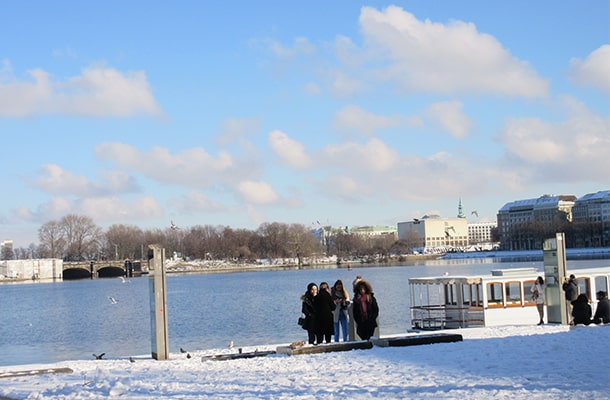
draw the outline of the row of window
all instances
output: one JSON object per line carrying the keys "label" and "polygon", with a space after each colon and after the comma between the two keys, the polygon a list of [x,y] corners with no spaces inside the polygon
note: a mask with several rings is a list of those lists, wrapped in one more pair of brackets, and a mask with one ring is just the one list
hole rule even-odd
{"label": "row of window", "polygon": [[[488,308],[500,307],[531,306],[535,305],[531,298],[531,290],[535,283],[535,280],[524,281],[490,282],[486,284],[487,298]],[[461,305],[471,307],[483,307],[483,300],[481,283],[460,285],[454,284],[445,285],[445,305],[458,305],[458,287],[461,286]],[[591,285],[590,278],[579,278],[577,281],[579,288],[579,293],[585,293],[590,301],[595,297],[591,292]],[[608,292],[608,284],[605,277],[601,276],[595,278],[595,286],[597,291],[602,290]]]}

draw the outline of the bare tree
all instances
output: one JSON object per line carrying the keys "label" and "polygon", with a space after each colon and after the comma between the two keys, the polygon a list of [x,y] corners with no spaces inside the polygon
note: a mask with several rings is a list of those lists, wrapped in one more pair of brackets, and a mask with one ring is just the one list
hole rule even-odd
{"label": "bare tree", "polygon": [[98,251],[99,244],[102,237],[102,230],[93,221],[90,217],[80,215],[70,214],[63,217],[59,222],[63,232],[66,242],[66,251],[65,258],[68,260],[77,260],[88,259],[94,257]]}
{"label": "bare tree", "polygon": [[127,259],[125,258],[136,259],[143,256],[144,234],[142,230],[139,227],[131,225],[116,224],[111,226],[106,230],[104,247],[106,257],[110,259]]}
{"label": "bare tree", "polygon": [[311,230],[304,225],[300,224],[293,224],[288,227],[288,241],[285,246],[292,257],[296,257],[298,261],[298,265],[301,266],[303,257],[306,257],[321,251],[321,245]]}
{"label": "bare tree", "polygon": [[40,248],[39,255],[40,257],[55,258],[63,258],[66,242],[64,232],[61,225],[58,221],[49,221],[41,226],[38,231],[38,235],[40,242]]}

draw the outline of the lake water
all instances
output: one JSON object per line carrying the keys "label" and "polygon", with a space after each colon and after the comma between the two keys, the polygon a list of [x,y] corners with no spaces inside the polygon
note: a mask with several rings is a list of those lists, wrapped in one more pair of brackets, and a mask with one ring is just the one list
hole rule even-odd
{"label": "lake water", "polygon": [[[380,335],[404,333],[410,327],[408,279],[417,276],[438,276],[449,270],[452,274],[488,273],[491,269],[535,267],[542,271],[543,262],[495,262],[489,259],[423,261],[410,265],[374,266],[346,268],[337,268],[209,274],[167,275],[167,297],[170,353],[178,353],[180,348],[202,350],[226,347],[230,340],[238,347],[278,344],[306,339],[306,333],[296,323],[301,307],[300,298],[309,282],[333,284],[339,278],[349,287],[357,274],[371,283],[380,306]],[[124,283],[118,278],[41,283],[13,284],[0,284],[0,366],[55,362],[74,359],[93,359],[92,353],[106,353],[106,359],[151,354],[149,277],[138,277]],[[605,265],[607,260],[568,261],[568,268],[572,269]],[[110,300],[110,296],[118,300],[115,305]]]}

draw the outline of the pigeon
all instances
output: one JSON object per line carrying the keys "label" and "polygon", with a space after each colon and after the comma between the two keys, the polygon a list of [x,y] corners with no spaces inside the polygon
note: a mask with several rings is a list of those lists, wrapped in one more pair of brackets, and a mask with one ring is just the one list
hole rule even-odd
{"label": "pigeon", "polygon": [[96,355],[95,353],[91,354],[94,356],[95,360],[102,360],[104,355],[106,354],[104,353],[100,353],[102,354]]}
{"label": "pigeon", "polygon": [[188,352],[186,358],[189,359],[191,358],[190,352],[189,354]]}
{"label": "pigeon", "polygon": [[135,359],[134,361],[133,357],[129,357],[129,361],[132,363],[135,363]]}
{"label": "pigeon", "polygon": [[181,353],[187,353],[187,350],[186,350],[181,347],[180,350]]}

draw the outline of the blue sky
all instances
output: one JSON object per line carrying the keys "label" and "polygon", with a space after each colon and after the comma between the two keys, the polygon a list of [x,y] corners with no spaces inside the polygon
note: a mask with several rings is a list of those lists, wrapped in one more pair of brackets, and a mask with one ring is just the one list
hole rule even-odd
{"label": "blue sky", "polygon": [[374,1],[244,2],[179,1],[174,3],[142,1],[77,2],[8,1],[0,14],[0,124],[4,194],[0,199],[0,240],[13,239],[17,247],[36,243],[39,226],[70,213],[88,215],[103,228],[117,223],[165,229],[173,221],[181,227],[209,224],[254,229],[262,222],[345,225],[390,225],[429,213],[455,217],[460,197],[470,221],[494,221],[497,211],[507,202],[550,194],[584,194],[610,189],[610,11],[607,1],[589,1],[586,7],[573,2],[406,1],[391,3]]}

